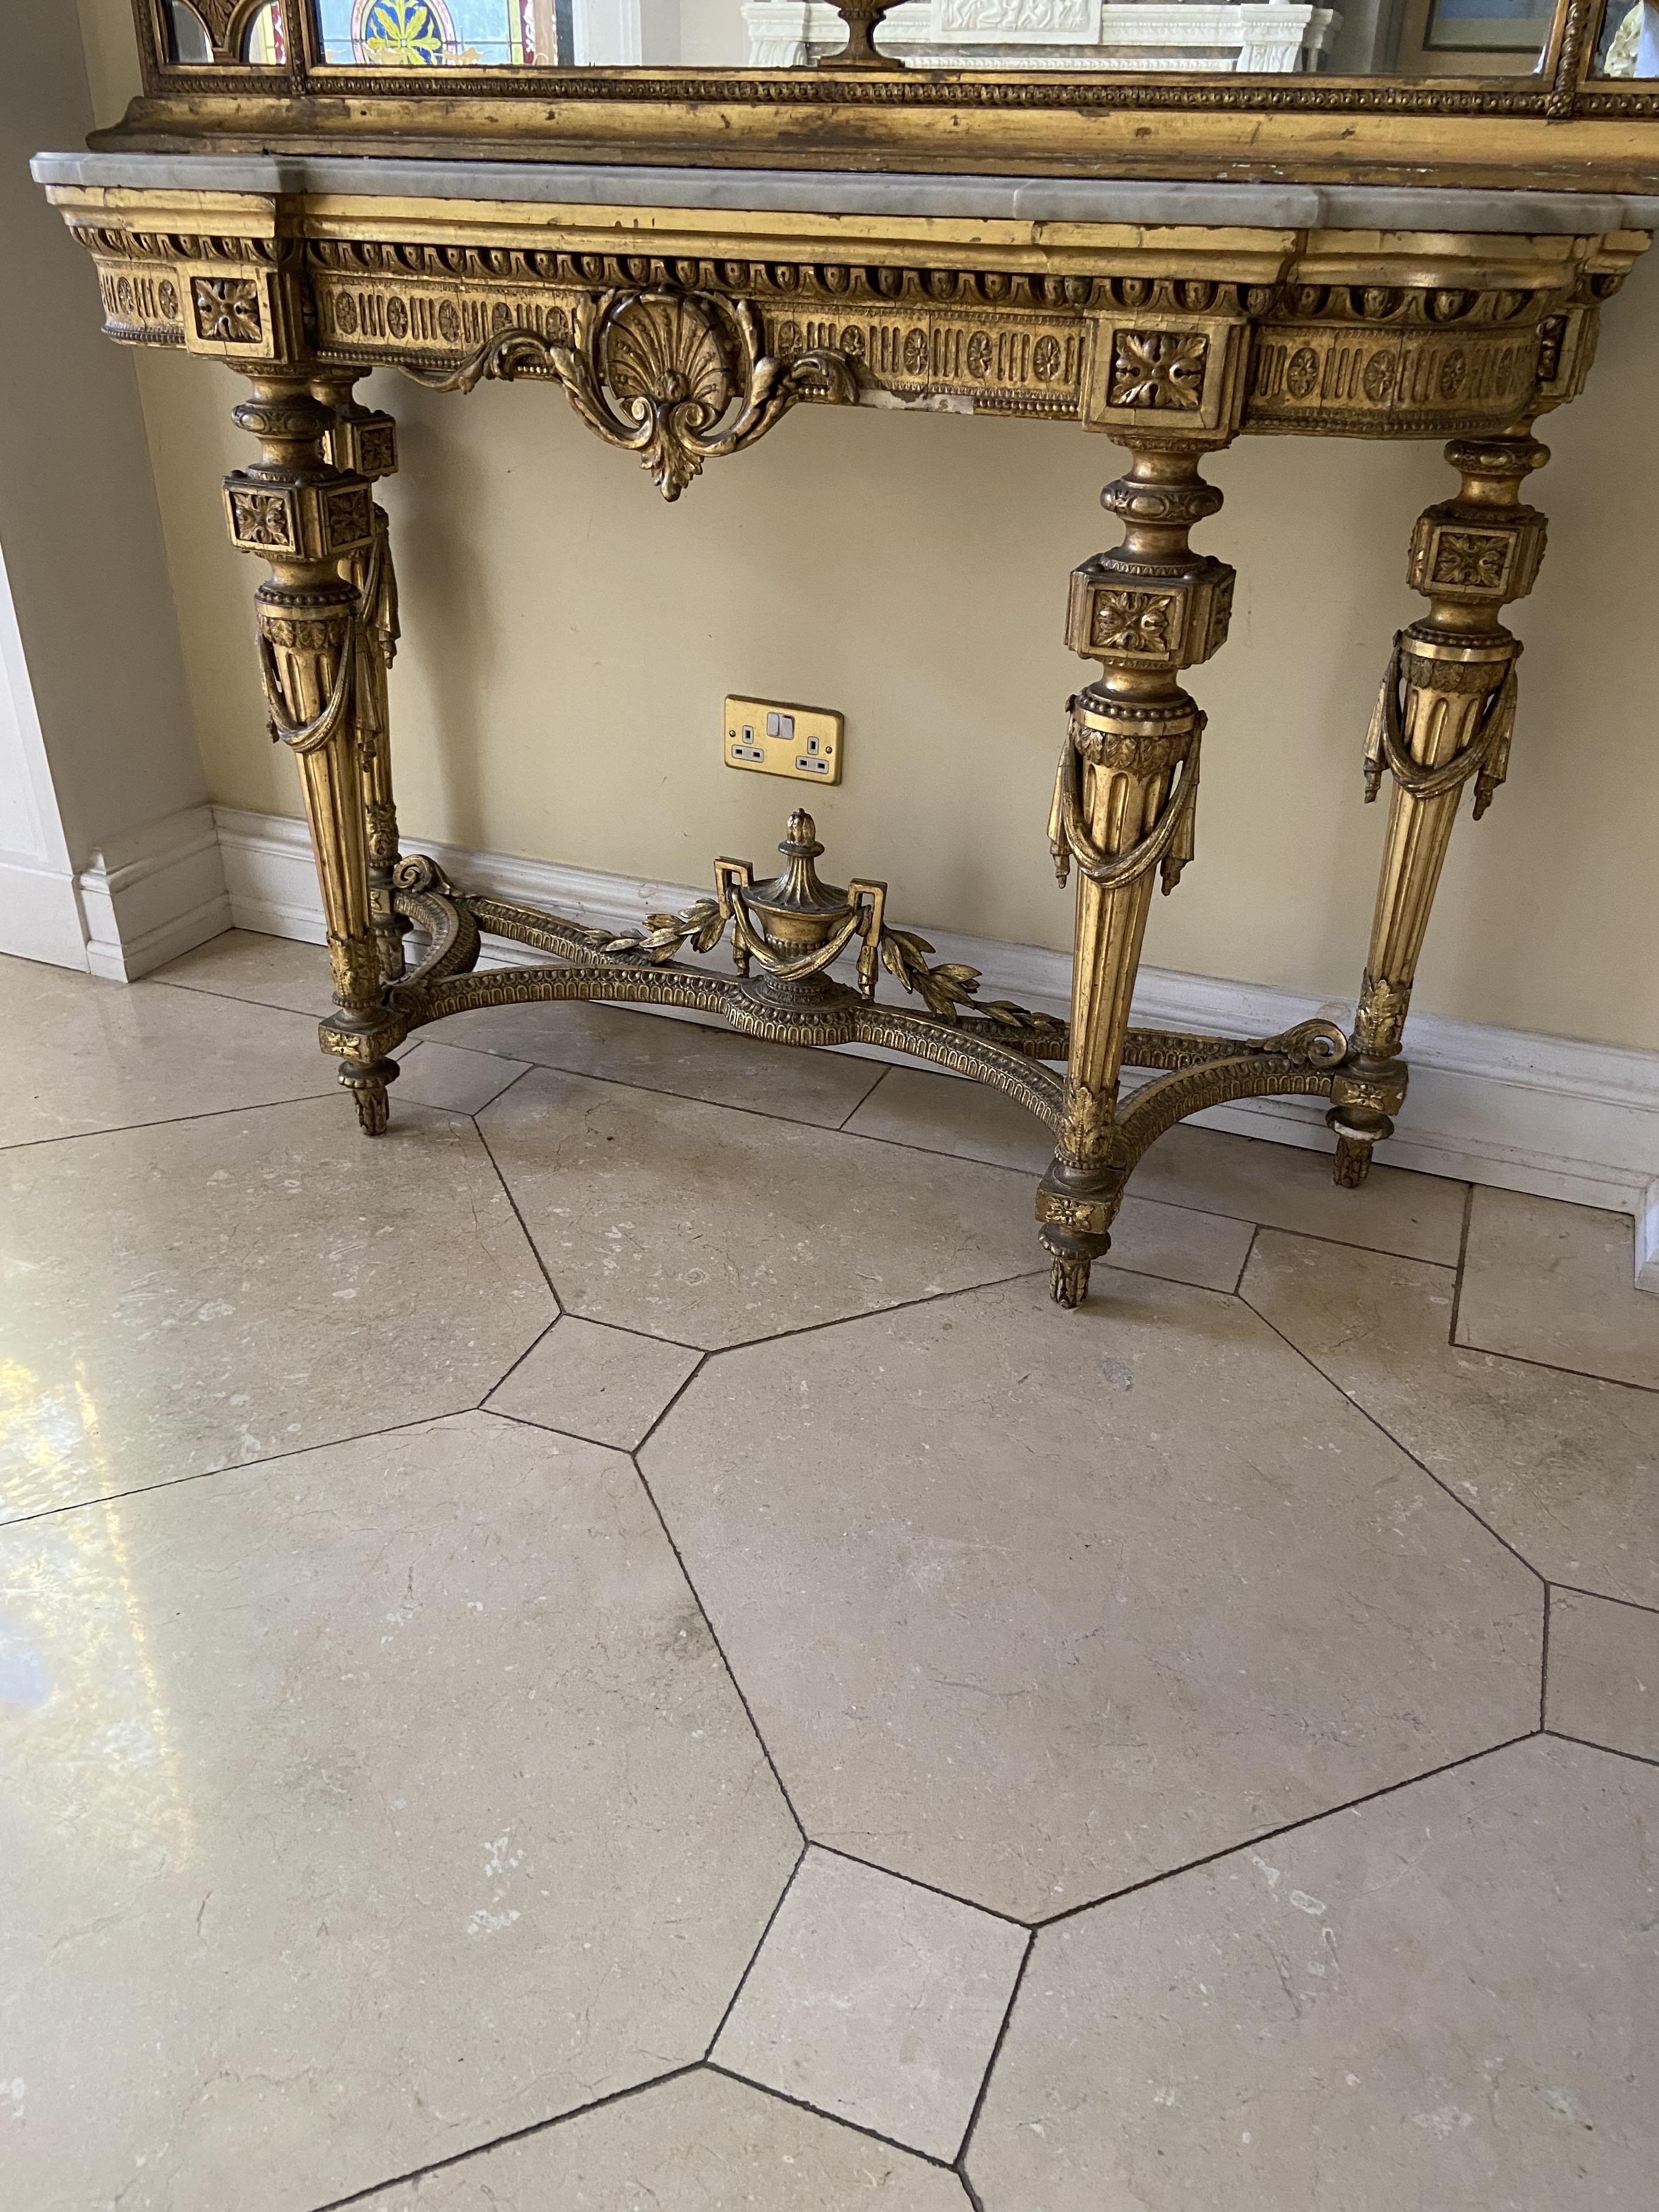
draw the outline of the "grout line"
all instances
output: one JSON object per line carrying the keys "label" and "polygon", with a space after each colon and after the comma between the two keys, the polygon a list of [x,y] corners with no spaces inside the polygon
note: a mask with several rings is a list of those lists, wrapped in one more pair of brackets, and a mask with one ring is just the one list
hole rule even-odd
{"label": "grout line", "polygon": [[1034,1932],[1029,1934],[1002,2017],[954,2163],[976,2212],[982,2212],[977,2192],[966,2175],[965,2166],[993,2076],[1010,2028],[1015,2006],[1037,1940]]}
{"label": "grout line", "polygon": [[1556,1729],[1550,1729],[1541,1732],[1553,1739],[1571,1743],[1634,1763],[1659,1767],[1659,1757],[1630,1751],[1610,1744],[1601,1743]]}
{"label": "grout line", "polygon": [[1242,1302],[1328,1388],[1400,1452],[1451,1502],[1473,1520],[1542,1584],[1547,1578],[1505,1537],[1482,1516],[1471,1502],[1434,1471],[1424,1460],[1388,1427],[1380,1417],[1341,1386],[1267,1316],[1241,1295]]}
{"label": "grout line", "polygon": [[[477,1116],[497,1104],[520,1082],[533,1071],[534,1063],[520,1064],[518,1073],[509,1078],[500,1089],[472,1111],[471,1118],[476,1121]],[[465,1048],[449,1047],[450,1050],[461,1050]],[[475,1055],[482,1058],[485,1055]]]}
{"label": "grout line", "polygon": [[838,1131],[846,1131],[850,1121],[875,1096],[893,1070],[892,1066],[879,1066],[875,1079],[850,1109],[843,1121],[836,1125]]}
{"label": "grout line", "polygon": [[[1338,1251],[1359,1252],[1394,1259],[1407,1264],[1455,1273],[1457,1261],[1429,1258],[1420,1253],[1403,1251],[1389,1246],[1361,1242],[1352,1238],[1340,1237],[1299,1226],[1292,1228],[1274,1221],[1260,1221],[1255,1224],[1258,1231],[1314,1243]],[[1217,1218],[1238,1220],[1248,1217],[1214,1213],[1214,1208],[1186,1207],[1181,1200],[1163,1198],[1143,1200],[1185,1210],[1210,1212]],[[1133,1195],[1133,1177],[1125,1192]]]}
{"label": "grout line", "polygon": [[1266,1843],[1413,1788],[1419,1784],[1459,1770],[1525,1743],[1539,1741],[1546,1732],[1532,1728],[1523,1733],[1456,1759],[1267,1830],[1066,1909],[1037,1923],[1037,1934],[1074,1917],[1208,1866]]}
{"label": "grout line", "polygon": [[790,1893],[811,1845],[804,1836],[788,1875],[770,1912],[706,2047],[703,2060],[709,2059],[750,1975],[766,1941]]}
{"label": "grout line", "polygon": [[1250,1233],[1232,1290],[1232,1296],[1242,1297],[1243,1281],[1255,1252],[1256,1243],[1261,1232],[1261,1224],[1252,1224]]}
{"label": "grout line", "polygon": [[1587,1596],[1598,1601],[1619,1606],[1646,1613],[1659,1614],[1659,1606],[1650,1606],[1642,1601],[1617,1597],[1606,1593],[1565,1583],[1556,1578],[1552,1578],[1553,1587],[1562,1592]]}
{"label": "grout line", "polygon": [[851,1323],[882,1318],[970,1295],[975,1292],[1048,1274],[1047,1262],[983,1281],[921,1293],[915,1297],[846,1314],[835,1315],[772,1334],[716,1347],[709,1357],[779,1343]]}
{"label": "grout line", "polygon": [[815,1849],[920,1889],[1030,1934],[1034,1924],[927,1881],[815,1838],[810,1838]]}
{"label": "grout line", "polygon": [[328,1437],[255,1458],[240,1460],[216,1468],[198,1469],[155,1482],[45,1507],[0,1521],[0,1541],[9,1532],[34,1522],[64,1513],[78,1512],[161,1492],[224,1475],[281,1465],[289,1460],[343,1445],[367,1442],[469,1415],[482,1409],[470,1402],[336,1437]]}
{"label": "grout line", "polygon": [[1459,1244],[1447,1341],[1449,1345],[1455,1347],[1472,1217],[1474,1186],[1472,1182],[1467,1186],[1460,1229]]}
{"label": "grout line", "polygon": [[697,1380],[712,1355],[705,1352],[700,1352],[691,1370],[677,1387],[658,1413],[637,1443],[631,1448],[634,1454],[641,1450],[669,1413],[676,1406],[693,1382]]}
{"label": "grout line", "polygon": [[1659,1395],[1659,1385],[1635,1382],[1627,1378],[1597,1374],[1510,1351],[1502,1351],[1467,1340],[1450,1344],[1449,1348],[1455,1352],[1468,1352],[1480,1357],[1504,1360],[1542,1373],[1568,1376],[1604,1387],[1634,1391],[1650,1398]]}
{"label": "grout line", "polygon": [[543,1344],[564,1316],[562,1311],[508,1366],[477,1401],[477,1410],[495,1410],[488,1407],[488,1400],[505,1384],[538,1346]]}
{"label": "grout line", "polygon": [[1552,1589],[1546,1579],[1543,1595],[1544,1602],[1539,1714],[1539,1727],[1540,1731],[1546,1730],[1552,1618]]}
{"label": "grout line", "polygon": [[490,1147],[488,1138],[474,1117],[470,1118],[490,1164],[555,1304],[556,1319],[563,1316],[564,1309],[550,1273],[528,1227],[515,1196]]}
{"label": "grout line", "polygon": [[476,1409],[489,1418],[527,1429],[532,1433],[581,1443],[624,1457],[629,1455],[628,1448],[577,1431],[491,1407],[486,1403]]}
{"label": "grout line", "polygon": [[803,1855],[808,1839],[805,1828],[743,1686],[663,1510],[640,1464],[637,1450],[629,1455],[638,1480],[652,1508],[699,1612],[802,1844]]}
{"label": "grout line", "polygon": [[387,2179],[313,2208],[313,2212],[343,2212],[343,2208],[362,2204],[388,2191],[459,2166],[512,2143],[518,2142],[702,2070],[694,2061],[612,2093],[589,2100],[544,2120],[502,2134],[489,2141]]}
{"label": "grout line", "polygon": [[[198,996],[205,996],[291,1015],[315,1023],[329,1018],[328,1012],[300,1008],[242,993],[232,992],[152,972],[137,979],[137,982],[183,990]],[[325,945],[319,945],[309,947],[319,955],[326,975],[328,956]]]}
{"label": "grout line", "polygon": [[574,1305],[562,1310],[566,1317],[584,1322],[591,1327],[628,1334],[642,1341],[685,1351],[702,1358],[711,1356],[707,1348],[627,1323],[599,1317]]}
{"label": "grout line", "polygon": [[[708,2071],[755,2089],[785,2104],[823,2118],[947,2173],[954,2170],[949,2161],[915,2146],[903,2143],[874,2128],[793,2095],[763,2081],[739,2073],[713,2060],[704,2062]],[[324,2207],[319,2212],[332,2212],[332,2208]]]}
{"label": "grout line", "polygon": [[[153,1121],[116,1124],[100,1128],[66,1131],[52,1136],[19,1139],[0,1146],[0,1151],[39,1149],[50,1145],[71,1143],[160,1127],[170,1127],[241,1113],[259,1112],[315,1103],[332,1097],[337,1086],[331,1083],[322,1090],[276,1099],[260,1100],[182,1115],[161,1116]],[[440,1112],[443,1109],[423,1109],[429,1112]]]}

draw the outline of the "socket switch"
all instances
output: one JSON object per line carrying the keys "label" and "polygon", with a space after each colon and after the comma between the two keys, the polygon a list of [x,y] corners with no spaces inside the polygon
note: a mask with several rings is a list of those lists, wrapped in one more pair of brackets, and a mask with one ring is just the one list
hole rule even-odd
{"label": "socket switch", "polygon": [[728,766],[827,785],[841,781],[843,720],[840,714],[787,702],[728,696],[726,702],[723,757]]}

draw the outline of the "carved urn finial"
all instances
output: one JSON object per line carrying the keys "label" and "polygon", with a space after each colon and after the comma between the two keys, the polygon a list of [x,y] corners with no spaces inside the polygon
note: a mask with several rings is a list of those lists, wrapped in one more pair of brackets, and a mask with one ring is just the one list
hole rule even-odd
{"label": "carved urn finial", "polygon": [[813,817],[799,807],[790,816],[784,840],[777,848],[786,865],[779,875],[749,890],[745,902],[770,945],[794,954],[825,943],[851,911],[846,889],[821,883],[814,862],[825,848],[817,837]]}
{"label": "carved urn finial", "polygon": [[817,66],[826,70],[901,70],[906,65],[898,58],[878,51],[872,41],[875,27],[897,0],[831,0],[848,27],[848,42],[845,48],[821,58]]}

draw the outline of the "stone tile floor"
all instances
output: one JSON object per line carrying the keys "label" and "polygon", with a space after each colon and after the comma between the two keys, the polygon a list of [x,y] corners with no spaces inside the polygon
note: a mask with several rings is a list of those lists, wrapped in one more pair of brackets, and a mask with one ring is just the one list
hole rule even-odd
{"label": "stone tile floor", "polygon": [[1322,1157],[1183,1128],[1157,1147],[1081,1313],[1051,1310],[1030,1204],[1047,1140],[1017,1109],[966,1084],[599,1008],[525,1008],[464,1018],[407,1049],[387,1139],[362,1140],[303,1016],[325,995],[317,951],[233,933],[131,990],[0,962],[7,1052],[0,1127],[0,2166],[6,2212],[1636,2212],[1654,2203],[1659,2148],[1659,1304],[1632,1291],[1628,1220],[1381,1170],[1361,1194],[1335,1191]]}

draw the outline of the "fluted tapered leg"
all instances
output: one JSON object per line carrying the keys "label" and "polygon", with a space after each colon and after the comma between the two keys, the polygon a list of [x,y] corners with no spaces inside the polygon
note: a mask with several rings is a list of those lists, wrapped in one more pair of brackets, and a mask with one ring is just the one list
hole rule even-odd
{"label": "fluted tapered leg", "polygon": [[[374,509],[374,538],[369,546],[345,556],[341,570],[360,594],[368,652],[357,708],[357,741],[362,771],[370,902],[380,951],[382,981],[395,981],[404,973],[404,938],[408,926],[393,908],[394,874],[399,857],[399,834],[393,789],[388,678],[399,637],[398,596],[387,514],[377,503]],[[367,371],[354,368],[330,368],[313,380],[313,391],[335,412],[327,441],[328,457],[337,468],[373,481],[394,474],[398,465],[395,422],[389,414],[362,406],[353,389]]]}
{"label": "fluted tapered leg", "polygon": [[255,594],[261,663],[272,735],[287,744],[297,759],[324,907],[337,1013],[321,1025],[321,1042],[341,1059],[341,1080],[352,1091],[363,1129],[377,1135],[387,1126],[386,1085],[398,1072],[389,1054],[406,1025],[382,1005],[381,953],[371,903],[360,733],[372,708],[374,653],[350,564],[373,552],[377,525],[370,487],[365,477],[333,465],[326,446],[336,416],[298,371],[252,374],[252,396],[235,410],[237,423],[259,439],[261,459],[225,479],[227,512],[234,542],[265,559],[271,573]]}
{"label": "fluted tapered leg", "polygon": [[1198,476],[1199,451],[1133,449],[1130,471],[1103,491],[1103,503],[1124,521],[1123,543],[1073,573],[1066,635],[1073,651],[1103,664],[1100,678],[1073,700],[1049,830],[1060,881],[1078,866],[1070,1055],[1058,1149],[1036,1195],[1042,1243],[1053,1257],[1053,1294],[1062,1305],[1075,1306],[1085,1294],[1092,1261],[1106,1253],[1130,1163],[1117,1141],[1118,1087],[1131,1000],[1156,874],[1170,890],[1190,855],[1203,714],[1176,680],[1176,671],[1207,659],[1226,635],[1234,571],[1188,547],[1190,528],[1220,508],[1222,494]]}
{"label": "fluted tapered leg", "polygon": [[1503,605],[1529,592],[1542,559],[1545,518],[1519,500],[1525,477],[1548,459],[1548,451],[1523,427],[1504,438],[1452,441],[1445,454],[1462,479],[1458,496],[1426,510],[1413,531],[1407,580],[1430,600],[1429,612],[1398,636],[1371,726],[1366,752],[1367,800],[1376,797],[1385,770],[1392,779],[1389,823],[1367,963],[1353,1031],[1352,1056],[1334,1081],[1328,1125],[1337,1133],[1334,1180],[1352,1187],[1365,1179],[1374,1145],[1390,1135],[1406,1095],[1409,1072],[1401,1054],[1405,1021],[1431,911],[1464,786],[1475,781],[1474,817],[1479,819],[1506,773],[1521,646],[1498,619]]}

